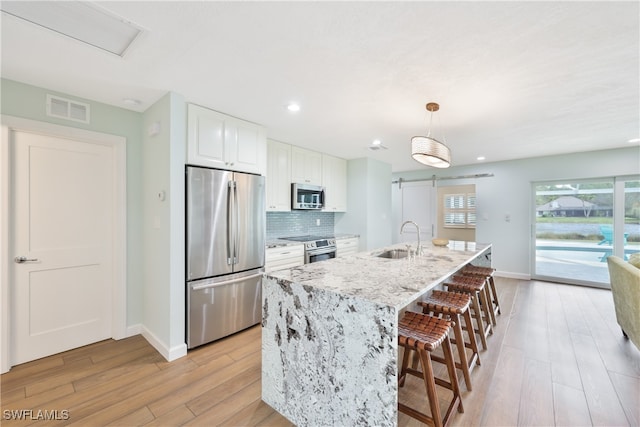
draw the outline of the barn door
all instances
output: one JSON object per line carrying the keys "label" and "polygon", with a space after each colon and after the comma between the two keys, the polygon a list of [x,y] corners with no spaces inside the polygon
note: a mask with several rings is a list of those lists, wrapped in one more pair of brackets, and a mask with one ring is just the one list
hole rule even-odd
{"label": "barn door", "polygon": [[393,209],[393,243],[417,241],[417,231],[415,227],[409,224],[405,226],[403,234],[400,234],[401,225],[406,221],[412,221],[418,224],[420,228],[420,238],[423,242],[431,240],[435,229],[437,206],[436,208],[437,188],[433,186],[432,181],[421,181],[415,182],[403,183],[399,189],[397,185],[393,185],[392,193]]}

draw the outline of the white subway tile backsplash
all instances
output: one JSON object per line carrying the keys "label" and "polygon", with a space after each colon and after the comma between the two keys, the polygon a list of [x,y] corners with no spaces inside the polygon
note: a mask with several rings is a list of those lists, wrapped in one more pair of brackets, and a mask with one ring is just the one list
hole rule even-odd
{"label": "white subway tile backsplash", "polygon": [[[292,211],[290,212],[266,212],[266,234],[267,240],[276,238],[306,235],[317,235],[322,236],[334,234],[334,212],[304,211]],[[319,219],[319,225],[317,225]]]}

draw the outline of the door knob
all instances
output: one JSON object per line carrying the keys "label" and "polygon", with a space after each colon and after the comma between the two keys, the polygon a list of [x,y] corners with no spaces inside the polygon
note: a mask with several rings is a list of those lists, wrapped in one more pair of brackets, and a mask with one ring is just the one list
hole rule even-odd
{"label": "door knob", "polygon": [[34,262],[39,260],[36,258],[32,259],[28,259],[27,257],[22,256],[18,256],[14,258],[14,261],[17,263]]}

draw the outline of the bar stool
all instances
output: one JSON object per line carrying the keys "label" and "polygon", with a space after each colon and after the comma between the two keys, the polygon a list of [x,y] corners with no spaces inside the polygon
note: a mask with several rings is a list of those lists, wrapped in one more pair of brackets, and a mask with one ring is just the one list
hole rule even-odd
{"label": "bar stool", "polygon": [[500,315],[501,311],[494,279],[493,275],[495,271],[495,269],[488,267],[475,266],[470,264],[466,264],[462,269],[462,273],[466,275],[473,275],[482,276],[486,278],[489,283],[490,289],[492,296],[492,304],[494,310],[494,314]]}
{"label": "bar stool", "polygon": [[[403,387],[407,373],[423,379],[425,386],[431,412],[431,416],[421,412],[402,403],[398,402],[398,410],[424,423],[438,427],[447,426],[455,408],[460,413],[464,412],[451,346],[448,337],[451,322],[443,319],[418,313],[407,311],[399,322],[398,329],[398,344],[404,348],[404,352],[401,370],[398,381],[398,386]],[[450,382],[447,382],[434,376],[431,360],[431,352],[442,344]],[[436,387],[436,383],[454,392],[446,413],[443,418],[441,414]],[[422,372],[408,366],[411,351],[417,352],[422,366]]]}
{"label": "bar stool", "polygon": [[[424,314],[433,314],[437,316],[447,316],[448,320],[452,321],[455,339],[451,339],[452,343],[456,344],[459,354],[460,362],[455,362],[456,367],[462,371],[467,390],[472,391],[470,372],[476,364],[481,365],[473,324],[470,313],[469,307],[471,303],[471,298],[467,293],[449,292],[434,290],[428,297],[418,303],[422,308]],[[444,359],[432,354],[431,359],[439,362],[444,363]],[[463,330],[467,330],[469,337],[469,342],[464,341]],[[472,353],[471,357],[467,358],[466,348],[471,349]],[[462,327],[461,316],[465,321],[465,328]]]}
{"label": "bar stool", "polygon": [[487,296],[487,291],[486,282],[482,277],[472,276],[454,275],[446,280],[444,284],[450,292],[461,292],[470,295],[471,299],[471,306],[473,310],[477,325],[477,329],[474,329],[479,336],[485,350],[488,348],[486,338],[493,333],[491,315],[492,311],[489,307],[489,300]]}
{"label": "bar stool", "polygon": [[[464,274],[459,272],[453,276],[455,281],[456,277],[469,279],[473,281],[478,279],[482,279],[485,283],[484,289],[486,297],[487,304],[485,305],[484,301],[481,298],[480,303],[484,311],[486,317],[487,313],[492,325],[497,325],[494,309],[493,311],[492,297],[490,289],[489,283],[485,275],[477,275]],[[487,306],[488,310],[484,310]]]}

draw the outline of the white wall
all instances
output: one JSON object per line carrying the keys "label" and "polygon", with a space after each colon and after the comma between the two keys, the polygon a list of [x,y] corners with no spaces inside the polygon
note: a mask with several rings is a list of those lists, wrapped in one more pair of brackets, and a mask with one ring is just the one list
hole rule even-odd
{"label": "white wall", "polygon": [[171,360],[186,354],[185,334],[184,219],[184,166],[186,159],[186,109],[184,99],[170,92],[157,102],[143,114],[143,232],[144,298],[143,335],[166,359]]}
{"label": "white wall", "polygon": [[370,250],[391,244],[392,238],[392,233],[391,226],[392,222],[391,193],[388,183],[391,176],[391,165],[380,161],[369,159],[368,163],[367,192],[367,208],[369,216],[367,223],[367,241],[368,245],[366,249]]}
{"label": "white wall", "polygon": [[170,131],[171,139],[169,168],[170,172],[170,181],[167,202],[170,207],[170,214],[171,218],[169,256],[170,267],[169,312],[170,352],[169,361],[186,354],[185,319],[186,302],[185,297],[185,200],[185,179],[186,145],[187,132],[186,128],[187,118],[186,103],[183,97],[175,94],[171,94],[171,127]]}
{"label": "white wall", "polygon": [[391,178],[391,168],[389,164],[372,159],[363,158],[348,161],[347,168],[348,187],[347,192],[347,213],[336,213],[334,220],[336,233],[356,233],[360,235],[359,249],[363,251],[377,248],[391,244],[391,226],[392,222],[391,203],[391,189],[389,185]]}
{"label": "white wall", "polygon": [[[400,177],[407,179],[429,178],[434,174],[439,177],[492,173],[493,177],[485,178],[438,181],[438,186],[453,185],[476,184],[478,222],[476,232],[476,241],[493,244],[492,256],[494,268],[502,275],[519,278],[528,278],[530,274],[531,247],[532,235],[531,229],[532,211],[531,183],[536,181],[585,179],[640,174],[640,147],[634,146],[628,148],[508,161],[457,167],[441,170],[428,169],[393,174],[394,180]],[[505,221],[505,213],[510,213],[511,222]]]}

